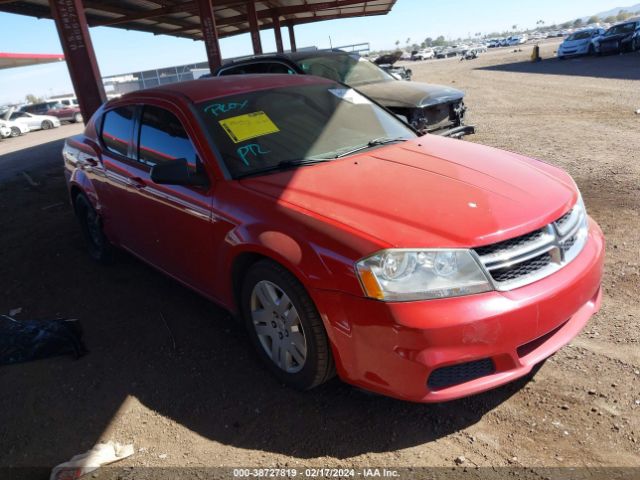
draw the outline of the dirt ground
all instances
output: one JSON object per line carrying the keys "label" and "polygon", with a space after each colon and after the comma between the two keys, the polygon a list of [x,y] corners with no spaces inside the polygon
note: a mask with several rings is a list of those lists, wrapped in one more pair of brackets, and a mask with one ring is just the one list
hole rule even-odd
{"label": "dirt ground", "polygon": [[[198,467],[453,467],[458,463],[472,474],[476,467],[524,467],[508,471],[514,475],[549,478],[544,467],[634,467],[625,478],[640,477],[640,304],[640,115],[633,113],[640,108],[640,54],[529,64],[530,46],[524,52],[493,51],[474,61],[451,60],[413,64],[414,79],[458,87],[466,91],[470,119],[479,132],[468,140],[531,155],[568,170],[579,185],[590,213],[605,230],[608,246],[603,308],[576,340],[547,361],[533,377],[475,397],[439,405],[416,405],[364,394],[336,380],[311,392],[299,393],[280,386],[258,363],[242,330],[229,321],[225,312],[141,263],[124,255],[111,267],[97,266],[85,255],[82,238],[67,203],[61,169],[56,167],[31,171],[40,187],[31,187],[21,177],[0,186],[0,313],[21,306],[20,318],[45,318],[60,315],[81,319],[90,353],[78,361],[63,357],[0,368],[0,466],[51,467],[105,439],[134,444],[136,454],[116,465],[117,478],[149,478],[151,470],[131,470],[127,467],[185,467],[179,475],[202,478]],[[542,56],[551,57],[553,46],[544,46]],[[223,470],[207,470],[219,476],[231,475]]]}

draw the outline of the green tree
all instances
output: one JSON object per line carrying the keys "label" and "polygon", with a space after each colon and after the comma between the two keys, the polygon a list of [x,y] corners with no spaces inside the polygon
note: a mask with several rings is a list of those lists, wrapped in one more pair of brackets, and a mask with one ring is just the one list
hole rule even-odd
{"label": "green tree", "polygon": [[613,23],[617,21],[617,20],[616,16],[609,16],[604,19],[605,23]]}
{"label": "green tree", "polygon": [[27,102],[33,104],[42,102],[42,98],[39,97],[33,94],[27,94],[25,98]]}
{"label": "green tree", "polygon": [[569,21],[562,24],[559,26],[563,29],[567,29],[571,27],[573,23]]}
{"label": "green tree", "polygon": [[431,47],[433,44],[433,39],[431,37],[427,37],[424,42],[425,43],[427,47]]}
{"label": "green tree", "polygon": [[400,41],[401,40],[397,40],[395,43],[396,47],[399,47]]}
{"label": "green tree", "polygon": [[589,18],[587,22],[588,24],[592,24],[599,23],[601,19],[597,16],[594,15]]}
{"label": "green tree", "polygon": [[617,14],[616,19],[618,21],[623,21],[630,17],[631,14],[627,11],[626,10],[622,10]]}
{"label": "green tree", "polygon": [[436,38],[437,39],[433,42],[433,46],[445,46],[447,42],[446,41],[444,36],[440,36]]}
{"label": "green tree", "polygon": [[583,26],[584,24],[583,20],[579,18],[575,20],[572,25],[574,28],[578,28]]}

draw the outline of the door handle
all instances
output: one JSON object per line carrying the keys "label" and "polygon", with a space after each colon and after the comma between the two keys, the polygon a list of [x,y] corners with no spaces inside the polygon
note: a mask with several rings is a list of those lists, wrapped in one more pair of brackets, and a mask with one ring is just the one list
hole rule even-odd
{"label": "door handle", "polygon": [[146,182],[140,177],[131,177],[129,180],[131,186],[132,186],[137,189],[141,189],[146,187]]}

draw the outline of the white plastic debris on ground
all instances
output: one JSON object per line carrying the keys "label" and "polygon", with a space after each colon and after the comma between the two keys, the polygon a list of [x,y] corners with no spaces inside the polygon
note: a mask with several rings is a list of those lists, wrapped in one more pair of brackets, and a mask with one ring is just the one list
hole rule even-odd
{"label": "white plastic debris on ground", "polygon": [[76,455],[68,461],[53,468],[49,480],[75,480],[97,469],[101,466],[118,461],[133,455],[134,451],[133,444],[124,445],[110,441],[106,443],[100,443],[96,445],[90,450],[82,454]]}

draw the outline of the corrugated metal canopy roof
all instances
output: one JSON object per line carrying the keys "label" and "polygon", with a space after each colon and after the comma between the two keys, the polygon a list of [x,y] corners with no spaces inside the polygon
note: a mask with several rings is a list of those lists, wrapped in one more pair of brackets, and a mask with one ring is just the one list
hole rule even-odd
{"label": "corrugated metal canopy roof", "polygon": [[[83,0],[89,26],[107,26],[194,39],[202,39],[198,6],[196,0]],[[282,26],[295,25],[333,19],[380,15],[384,15],[390,12],[397,0],[337,0],[333,1],[319,0],[253,0],[255,4],[260,28],[271,28],[274,14],[279,15]],[[218,36],[222,38],[248,32],[249,28],[246,5],[250,2],[246,0],[212,0],[217,24]],[[52,18],[48,0],[0,0],[0,11],[43,18]]]}

